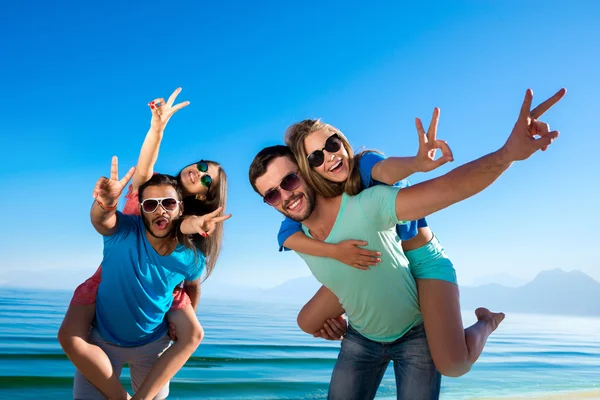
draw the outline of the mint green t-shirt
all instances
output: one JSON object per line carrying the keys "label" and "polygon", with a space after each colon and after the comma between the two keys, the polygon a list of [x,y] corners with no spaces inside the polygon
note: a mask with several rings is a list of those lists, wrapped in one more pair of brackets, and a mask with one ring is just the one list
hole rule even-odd
{"label": "mint green t-shirt", "polygon": [[[401,188],[382,185],[378,185],[363,191],[355,197],[343,194],[338,215],[329,236],[325,239],[325,243],[336,243],[350,239],[368,241],[367,249],[381,252],[381,262],[368,270],[359,270],[331,258],[319,257],[298,253],[306,262],[317,280],[331,290],[339,299],[352,326],[360,333],[369,339],[380,342],[390,342],[398,339],[414,326],[422,322],[418,299],[416,284],[408,268],[409,263],[402,250],[401,243],[397,237],[396,224],[405,222],[397,220],[395,206],[397,193]],[[310,237],[308,229],[303,225],[304,232]]]}

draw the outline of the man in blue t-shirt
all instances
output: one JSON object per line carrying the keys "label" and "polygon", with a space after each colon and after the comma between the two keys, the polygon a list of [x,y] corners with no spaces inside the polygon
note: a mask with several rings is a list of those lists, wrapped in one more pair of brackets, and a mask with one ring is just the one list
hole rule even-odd
{"label": "man in blue t-shirt", "polygon": [[[90,343],[97,345],[106,353],[111,362],[114,375],[119,376],[124,365],[129,364],[133,390],[139,388],[158,358],[170,345],[165,317],[173,301],[173,289],[183,281],[193,281],[199,278],[204,266],[204,256],[201,252],[181,245],[177,239],[176,230],[182,211],[182,194],[177,180],[169,175],[157,174],[139,188],[140,216],[126,215],[116,210],[118,198],[133,173],[133,169],[120,181],[117,176],[117,165],[114,157],[110,179],[102,178],[98,181],[94,194],[96,199],[91,210],[91,220],[94,227],[104,238],[102,281],[99,286],[96,301],[96,318],[89,337]],[[104,399],[103,395],[78,370],[74,384],[74,399]],[[164,399],[168,396],[169,386],[168,381],[154,399]]]}

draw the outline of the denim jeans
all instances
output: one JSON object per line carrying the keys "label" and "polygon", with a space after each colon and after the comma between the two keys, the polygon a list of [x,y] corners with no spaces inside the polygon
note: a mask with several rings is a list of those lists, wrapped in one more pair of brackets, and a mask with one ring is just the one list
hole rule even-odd
{"label": "denim jeans", "polygon": [[397,399],[416,400],[430,400],[439,398],[441,379],[441,375],[436,369],[431,356],[427,342],[424,327],[421,323],[408,331],[404,336],[393,342],[387,343],[377,342],[367,339],[350,326],[341,344],[341,349],[331,379],[328,396],[328,400],[363,400],[374,399],[389,362],[393,360],[397,391]]}

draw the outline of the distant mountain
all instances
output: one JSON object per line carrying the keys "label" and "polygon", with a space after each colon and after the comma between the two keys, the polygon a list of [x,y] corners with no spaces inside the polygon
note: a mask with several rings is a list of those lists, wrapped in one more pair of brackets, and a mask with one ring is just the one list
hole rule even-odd
{"label": "distant mountain", "polygon": [[508,287],[518,287],[523,285],[527,283],[527,280],[517,277],[505,272],[505,273],[494,274],[481,276],[474,278],[471,283],[465,286],[473,287],[485,285],[493,283]]}
{"label": "distant mountain", "polygon": [[540,272],[531,282],[517,288],[509,288],[495,284],[491,284],[473,288],[465,287],[461,289],[461,304],[463,308],[473,309],[479,306],[484,306],[494,310],[551,314],[574,315],[591,315],[600,316],[600,283],[582,272],[576,270],[568,272],[558,269]]}
{"label": "distant mountain", "polygon": [[[568,272],[558,269],[540,272],[531,282],[516,288],[508,287],[493,283],[475,287],[461,287],[461,308],[470,310],[482,306],[495,310],[528,313],[570,315],[577,315],[600,316],[600,283],[583,273],[575,270]],[[288,281],[271,289],[259,291],[262,300],[281,301],[304,304],[321,286],[314,277],[308,276]]]}
{"label": "distant mountain", "polygon": [[[464,310],[471,310],[483,306],[496,311],[550,314],[600,316],[600,283],[584,273],[576,270],[567,272],[559,269],[540,272],[530,283],[515,287],[508,287],[495,283],[491,283],[475,287],[461,286],[461,305]],[[202,288],[202,297],[206,298],[282,302],[301,305],[309,300],[321,286],[313,276],[307,276],[290,280],[270,289],[262,289],[231,285],[221,282],[207,281]],[[79,271],[11,270],[0,274],[0,287],[34,287],[42,289],[67,289],[71,291],[80,283],[90,276],[92,271],[83,270]],[[35,286],[32,286],[31,277],[36,275]]]}

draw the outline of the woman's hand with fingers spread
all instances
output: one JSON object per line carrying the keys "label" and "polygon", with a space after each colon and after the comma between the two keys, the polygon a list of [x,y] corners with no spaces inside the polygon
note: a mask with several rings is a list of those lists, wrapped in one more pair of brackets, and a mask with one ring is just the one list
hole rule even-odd
{"label": "woman's hand with fingers spread", "polygon": [[212,235],[216,229],[217,225],[230,218],[230,214],[219,216],[219,215],[223,210],[221,206],[214,211],[208,214],[201,216],[191,216],[185,219],[181,224],[180,230],[184,235],[199,234],[204,237],[207,237]]}
{"label": "woman's hand with fingers spread", "polygon": [[[449,162],[453,161],[453,155],[451,149],[445,141],[436,138],[440,110],[436,106],[427,133],[425,133],[421,120],[417,117],[416,122],[417,131],[419,136],[419,147],[418,152],[415,158],[415,171],[420,172],[429,172]],[[437,149],[441,150],[441,157],[436,160]]]}
{"label": "woman's hand with fingers spread", "polygon": [[335,245],[335,253],[333,258],[352,267],[363,270],[367,270],[372,266],[376,266],[382,260],[378,258],[381,254],[381,253],[359,247],[360,246],[366,246],[368,242],[356,240],[345,240]]}
{"label": "woman's hand with fingers spread", "polygon": [[167,101],[162,98],[158,98],[149,103],[148,104],[151,110],[152,115],[151,126],[160,130],[164,130],[169,120],[173,114],[190,104],[190,102],[186,101],[173,105],[178,95],[181,92],[182,88],[177,88],[171,95]]}

